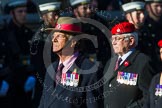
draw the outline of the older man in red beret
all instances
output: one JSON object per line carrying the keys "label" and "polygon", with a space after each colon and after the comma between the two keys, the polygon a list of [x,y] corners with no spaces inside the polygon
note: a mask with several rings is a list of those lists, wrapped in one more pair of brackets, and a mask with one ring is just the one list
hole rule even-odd
{"label": "older man in red beret", "polygon": [[155,73],[151,64],[152,63],[150,59],[145,55],[136,50],[135,48],[138,44],[138,34],[136,33],[134,25],[128,22],[121,22],[113,27],[111,31],[112,33],[112,37],[111,39],[113,48],[116,55],[111,59],[110,68],[108,71],[108,75],[107,79],[108,81],[105,87],[106,87],[105,90],[109,92],[107,97],[105,100],[105,106],[108,106],[108,108],[142,108],[145,97],[148,92],[148,90],[152,76]]}

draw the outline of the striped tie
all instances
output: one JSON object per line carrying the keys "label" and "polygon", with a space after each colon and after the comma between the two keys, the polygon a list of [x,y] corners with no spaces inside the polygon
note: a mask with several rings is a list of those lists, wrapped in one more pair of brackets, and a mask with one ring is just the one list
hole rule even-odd
{"label": "striped tie", "polygon": [[122,60],[122,58],[118,58],[118,61],[117,59],[115,69],[116,71],[119,67]]}
{"label": "striped tie", "polygon": [[56,86],[61,80],[62,70],[64,67],[63,63],[61,63],[58,67],[56,75]]}

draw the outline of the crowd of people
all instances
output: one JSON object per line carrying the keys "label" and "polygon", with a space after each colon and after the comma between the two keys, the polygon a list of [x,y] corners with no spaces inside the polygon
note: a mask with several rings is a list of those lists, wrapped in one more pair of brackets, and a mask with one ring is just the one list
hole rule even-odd
{"label": "crowd of people", "polygon": [[[103,13],[100,13],[102,7],[99,0],[69,0],[67,5],[69,5],[68,9],[63,9],[65,4],[64,1],[58,0],[50,2],[35,4],[30,0],[11,0],[4,6],[5,10],[11,17],[10,21],[0,30],[0,107],[5,108],[90,108],[161,108],[162,102],[162,79],[161,75],[162,69],[162,37],[161,33],[162,27],[162,0],[110,0],[106,6],[107,2],[103,2],[104,12],[108,12],[116,10],[120,10],[124,16],[124,20],[121,18],[109,20],[110,16],[103,16]],[[40,27],[35,31],[26,26],[27,20],[27,14],[37,11],[40,16]],[[33,4],[29,6],[29,1]]]}

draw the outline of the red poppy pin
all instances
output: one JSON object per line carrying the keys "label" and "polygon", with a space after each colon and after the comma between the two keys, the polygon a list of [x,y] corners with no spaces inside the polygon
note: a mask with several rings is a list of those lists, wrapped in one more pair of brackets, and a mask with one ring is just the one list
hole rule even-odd
{"label": "red poppy pin", "polygon": [[129,61],[125,61],[124,64],[125,67],[127,67],[131,64],[130,63]]}

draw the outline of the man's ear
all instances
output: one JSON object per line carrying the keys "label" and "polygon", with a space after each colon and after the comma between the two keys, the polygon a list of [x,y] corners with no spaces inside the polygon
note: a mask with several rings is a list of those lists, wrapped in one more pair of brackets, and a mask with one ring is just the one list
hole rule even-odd
{"label": "man's ear", "polygon": [[129,21],[127,22],[133,23],[133,20],[131,14],[132,13],[128,13],[125,15],[127,20]]}
{"label": "man's ear", "polygon": [[73,39],[71,42],[71,47],[75,47],[75,46],[77,42],[77,41]]}
{"label": "man's ear", "polygon": [[79,16],[78,13],[78,9],[76,8],[72,11],[74,11],[74,14],[77,18]]}
{"label": "man's ear", "polygon": [[131,36],[130,39],[129,44],[130,46],[134,46],[135,44],[135,38]]}

